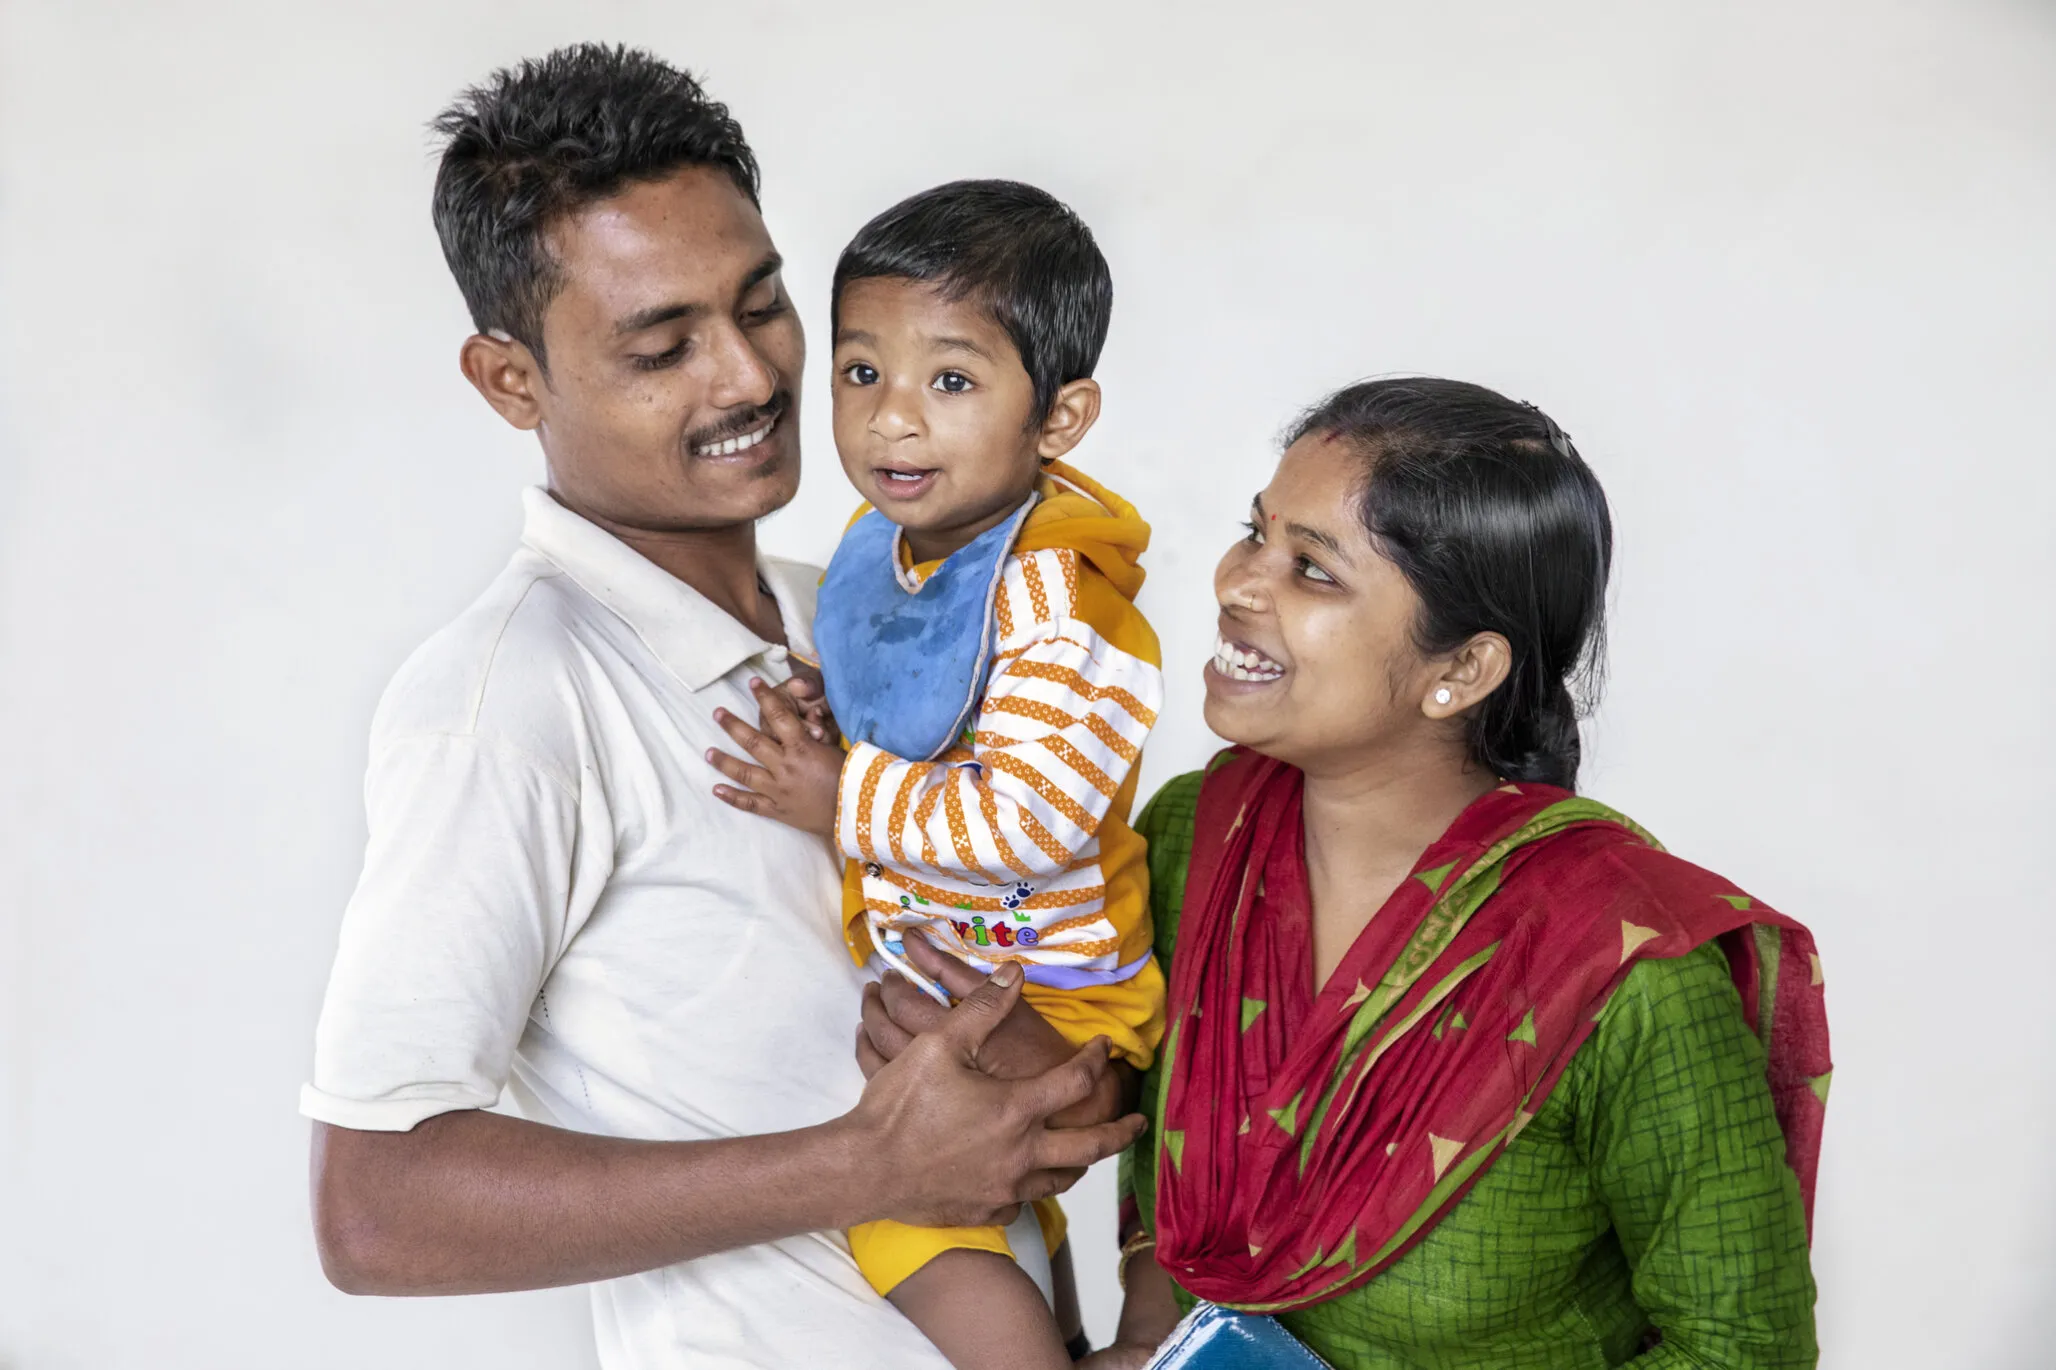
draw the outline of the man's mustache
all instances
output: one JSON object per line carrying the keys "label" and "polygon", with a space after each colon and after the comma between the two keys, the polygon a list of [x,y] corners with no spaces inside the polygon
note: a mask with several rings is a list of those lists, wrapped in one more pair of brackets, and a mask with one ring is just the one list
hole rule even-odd
{"label": "man's mustache", "polygon": [[766,421],[782,418],[792,408],[792,391],[785,389],[774,393],[767,402],[690,433],[684,442],[689,454],[707,446],[745,435],[763,426]]}

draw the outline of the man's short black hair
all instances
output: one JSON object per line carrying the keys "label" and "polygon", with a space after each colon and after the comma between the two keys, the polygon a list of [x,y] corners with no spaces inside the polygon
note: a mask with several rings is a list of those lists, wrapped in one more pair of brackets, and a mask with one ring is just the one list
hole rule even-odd
{"label": "man's short black hair", "polygon": [[970,300],[986,310],[1010,337],[1035,388],[1034,423],[1045,417],[1060,386],[1093,373],[1108,333],[1112,296],[1110,271],[1088,227],[1070,208],[1037,187],[1006,180],[965,180],[942,185],[902,201],[867,223],[843,251],[833,277],[831,324],[837,330],[843,289],[858,279],[889,277],[932,283],[949,298]]}
{"label": "man's short black hair", "polygon": [[430,125],[444,143],[433,195],[433,217],[445,257],[479,331],[499,329],[524,343],[544,363],[542,324],[544,312],[563,282],[543,235],[553,220],[640,182],[657,180],[690,165],[718,166],[756,204],[760,172],[740,127],[723,104],[709,100],[695,78],[639,49],[579,43],[495,72],[483,83],[467,90]]}

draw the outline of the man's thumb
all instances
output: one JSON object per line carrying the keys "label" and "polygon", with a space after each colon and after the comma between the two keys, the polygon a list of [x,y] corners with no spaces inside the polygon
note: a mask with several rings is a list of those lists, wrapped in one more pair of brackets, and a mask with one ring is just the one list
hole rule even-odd
{"label": "man's thumb", "polygon": [[940,1029],[969,1057],[974,1058],[991,1033],[1010,1013],[1021,992],[1022,971],[1017,963],[1006,963],[997,969],[980,985],[950,1010]]}

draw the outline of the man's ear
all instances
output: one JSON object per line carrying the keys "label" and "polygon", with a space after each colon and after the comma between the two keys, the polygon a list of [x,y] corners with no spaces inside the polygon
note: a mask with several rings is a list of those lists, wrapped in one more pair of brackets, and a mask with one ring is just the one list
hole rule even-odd
{"label": "man's ear", "polygon": [[1046,465],[1065,456],[1076,447],[1097,420],[1101,404],[1101,391],[1096,382],[1088,377],[1066,383],[1059,389],[1041,426],[1037,449],[1038,459]]}
{"label": "man's ear", "polygon": [[541,366],[526,345],[496,330],[493,334],[475,334],[467,338],[460,349],[460,368],[466,378],[502,418],[518,430],[532,431],[540,425],[543,416],[537,395],[543,384]]}

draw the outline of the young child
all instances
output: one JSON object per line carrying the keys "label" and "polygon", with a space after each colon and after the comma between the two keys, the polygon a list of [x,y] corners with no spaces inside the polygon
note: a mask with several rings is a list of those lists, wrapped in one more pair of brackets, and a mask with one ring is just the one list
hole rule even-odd
{"label": "young child", "polygon": [[[1128,825],[1140,752],[1162,698],[1156,636],[1134,605],[1149,528],[1126,502],[1061,462],[1097,420],[1101,392],[1091,377],[1108,329],[1112,281],[1088,228],[1066,207],[1033,186],[969,180],[921,193],[878,216],[845,248],[833,278],[834,432],[844,472],[868,502],[849,526],[822,583],[814,631],[828,702],[849,746],[846,757],[824,742],[767,750],[747,724],[728,723],[764,766],[719,758],[723,773],[751,787],[717,792],[749,810],[832,834],[850,862],[843,925],[853,956],[878,959],[946,1000],[904,957],[904,938],[920,936],[981,971],[1020,962],[1031,1004],[1076,1046],[1104,1036],[1115,1056],[1146,1069],[1162,1032],[1164,977],[1152,957],[1143,842]],[[1051,1203],[1014,1228],[931,1230],[877,1222],[849,1233],[859,1267],[960,1367],[1055,1367],[1070,1363],[1039,1281],[1062,1238],[1062,1213]]]}

